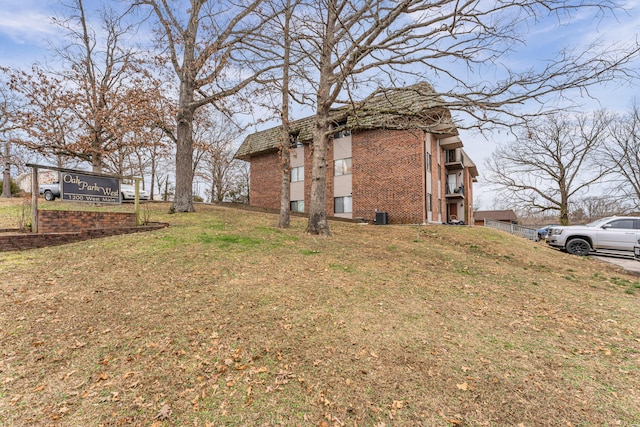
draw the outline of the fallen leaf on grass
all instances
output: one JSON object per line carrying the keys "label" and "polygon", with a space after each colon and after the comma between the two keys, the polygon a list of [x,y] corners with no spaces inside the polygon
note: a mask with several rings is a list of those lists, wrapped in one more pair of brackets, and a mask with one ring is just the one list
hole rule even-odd
{"label": "fallen leaf on grass", "polygon": [[249,372],[250,375],[256,374],[263,373],[267,372],[267,368],[263,366],[262,367],[254,368],[252,368]]}
{"label": "fallen leaf on grass", "polygon": [[158,412],[155,417],[158,420],[168,420],[172,412],[168,404],[166,404],[162,406],[162,407]]}
{"label": "fallen leaf on grass", "polygon": [[468,385],[465,381],[464,383],[458,384],[457,383],[457,388],[460,390],[467,391],[468,389]]}
{"label": "fallen leaf on grass", "polygon": [[247,394],[246,403],[247,405],[251,404],[252,400],[252,385],[249,385],[247,388]]}

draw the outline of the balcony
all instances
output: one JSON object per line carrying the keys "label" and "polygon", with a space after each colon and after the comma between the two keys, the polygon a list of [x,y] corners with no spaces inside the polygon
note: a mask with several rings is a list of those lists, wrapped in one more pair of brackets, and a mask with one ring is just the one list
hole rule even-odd
{"label": "balcony", "polygon": [[446,185],[446,193],[445,195],[447,199],[464,199],[464,187],[463,185],[455,186]]}
{"label": "balcony", "polygon": [[447,150],[445,153],[445,167],[449,170],[458,170],[464,168],[464,161],[465,159],[462,150]]}
{"label": "balcony", "polygon": [[463,146],[461,139],[457,136],[449,136],[451,137],[446,137],[438,140],[440,145],[442,149],[447,150],[453,150],[459,148]]}

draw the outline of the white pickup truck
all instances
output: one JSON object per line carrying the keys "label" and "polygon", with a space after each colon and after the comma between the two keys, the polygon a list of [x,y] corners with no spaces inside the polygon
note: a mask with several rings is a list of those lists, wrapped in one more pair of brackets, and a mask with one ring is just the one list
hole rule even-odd
{"label": "white pickup truck", "polygon": [[50,184],[43,184],[39,186],[39,194],[44,196],[47,201],[52,201],[61,196],[60,187],[59,182],[55,182]]}
{"label": "white pickup truck", "polygon": [[617,253],[634,256],[634,247],[640,246],[640,217],[627,217],[615,216],[601,219],[585,225],[571,226],[555,226],[550,229],[546,238],[546,244],[564,250],[571,254],[585,256],[592,252],[602,252]]}

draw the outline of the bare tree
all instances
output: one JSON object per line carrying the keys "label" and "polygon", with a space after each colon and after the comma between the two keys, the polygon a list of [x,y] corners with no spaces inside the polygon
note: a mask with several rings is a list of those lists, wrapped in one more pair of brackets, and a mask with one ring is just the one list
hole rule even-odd
{"label": "bare tree", "polygon": [[227,188],[226,197],[229,201],[238,203],[249,204],[249,191],[250,175],[249,164],[244,161],[234,160],[230,165],[226,181],[228,186]]}
{"label": "bare tree", "polygon": [[30,72],[15,70],[11,71],[11,90],[23,98],[23,108],[16,112],[16,123],[23,130],[23,134],[15,139],[17,143],[46,157],[54,157],[56,165],[61,166],[65,164],[65,158],[78,158],[84,161],[91,162],[91,155],[87,153],[82,143],[78,143],[78,132],[82,126],[79,122],[73,107],[78,97],[77,93],[66,87],[63,80],[34,66]]}
{"label": "bare tree", "polygon": [[281,183],[280,210],[278,226],[281,228],[288,228],[290,225],[290,172],[291,168],[290,155],[290,148],[291,144],[289,108],[290,98],[290,77],[292,37],[291,22],[296,4],[290,0],[286,0],[283,10],[283,17],[284,21],[282,26],[283,48],[282,56],[283,56],[282,66],[281,103],[282,108],[281,115],[282,130],[281,131],[281,143],[279,151],[281,162]]}
{"label": "bare tree", "polygon": [[628,200],[636,210],[640,210],[640,105],[635,101],[626,115],[616,117],[611,123],[609,137],[606,144],[602,147],[603,159],[612,169],[614,186],[613,193],[624,200]]}
{"label": "bare tree", "polygon": [[170,100],[166,97],[167,83],[157,76],[152,76],[149,71],[139,74],[128,89],[124,92],[127,99],[132,100],[119,112],[118,121],[126,121],[119,135],[120,143],[116,145],[114,151],[106,152],[103,158],[105,166],[112,172],[122,175],[135,175],[143,178],[143,189],[146,184],[145,176],[149,176],[150,188],[153,194],[155,183],[155,176],[158,156],[168,156],[174,146],[175,136],[170,125],[174,111]]}
{"label": "bare tree", "polygon": [[570,218],[573,223],[585,223],[608,216],[629,214],[632,210],[633,206],[628,203],[624,198],[620,198],[619,195],[606,194],[597,196],[586,196],[572,201],[570,207]]}
{"label": "bare tree", "polygon": [[[100,10],[100,21],[102,28],[96,29],[89,20],[83,0],[73,0],[67,4],[66,16],[56,18],[55,22],[67,31],[70,44],[55,49],[55,53],[65,64],[64,70],[60,74],[67,84],[73,84],[74,97],[70,105],[75,111],[83,130],[77,135],[78,139],[77,143],[84,145],[84,155],[90,159],[94,171],[101,171],[103,166],[103,155],[116,150],[122,145],[122,133],[129,129],[128,119],[132,104],[141,107],[139,92],[129,90],[137,70],[135,66],[135,50],[127,44],[127,37],[133,37],[135,28],[125,22],[126,14],[120,14],[111,9]],[[138,97],[128,97],[135,93]]]}
{"label": "bare tree", "polygon": [[135,28],[125,23],[126,16],[107,9],[100,11],[98,24],[89,20],[83,0],[74,0],[65,4],[65,16],[54,18],[55,22],[67,32],[68,45],[53,48],[54,56],[63,66],[51,71],[35,65],[30,72],[18,70],[12,72],[12,89],[25,99],[25,108],[19,114],[20,124],[26,135],[21,142],[27,147],[46,156],[55,156],[60,163],[66,158],[74,158],[90,163],[95,171],[101,171],[110,161],[114,171],[120,172],[127,153],[127,134],[140,133],[140,127],[148,125],[143,118],[150,115],[147,111],[150,98],[156,93],[147,93],[145,89],[155,84],[154,79],[142,70],[136,62],[135,51],[128,47]]}
{"label": "bare tree", "polygon": [[191,0],[187,12],[179,11],[184,2],[170,2],[163,0],[136,0],[133,4],[151,6],[157,20],[161,37],[160,43],[168,53],[170,63],[179,82],[176,121],[176,192],[171,211],[189,212],[194,211],[192,198],[193,168],[193,124],[195,112],[202,106],[211,104],[221,109],[230,108],[225,102],[229,97],[237,94],[259,80],[273,65],[262,65],[246,56],[250,54],[244,47],[245,39],[249,40],[251,35],[257,33],[268,17],[259,16],[256,12],[263,0],[219,1]]}
{"label": "bare tree", "polygon": [[515,141],[501,144],[486,162],[488,173],[487,180],[500,187],[504,198],[510,200],[511,206],[528,208],[538,212],[557,211],[560,223],[569,224],[569,213],[571,201],[587,192],[608,173],[608,169],[598,158],[597,154],[606,136],[609,116],[601,111],[589,116],[579,116],[574,119],[567,115],[558,114],[544,117],[530,124],[519,132]]}
{"label": "bare tree", "polygon": [[229,189],[231,168],[236,141],[239,135],[240,131],[231,120],[224,115],[209,108],[203,107],[196,115],[194,122],[194,147],[193,166],[194,174],[202,178],[210,184],[208,192],[211,202],[217,201],[222,202]]}
{"label": "bare tree", "polygon": [[16,114],[19,109],[19,105],[18,100],[13,92],[9,89],[8,80],[9,82],[8,69],[0,67],[0,141],[3,141],[4,149],[0,154],[1,164],[4,165],[3,178],[3,185],[2,198],[11,198],[11,188],[10,184],[11,178],[12,152],[12,146],[10,138],[10,133],[17,129],[16,120]]}
{"label": "bare tree", "polygon": [[[363,95],[377,96],[399,86],[406,86],[406,80],[439,81],[444,88],[443,92],[427,91],[422,95],[432,100],[431,107],[463,112],[476,121],[476,125],[504,124],[507,119],[515,119],[521,114],[513,108],[530,100],[540,100],[548,95],[618,77],[628,77],[634,73],[622,68],[639,49],[636,45],[623,48],[609,47],[604,51],[595,50],[595,46],[579,52],[563,51],[540,70],[529,69],[517,74],[501,60],[517,44],[533,22],[549,14],[559,17],[574,10],[593,7],[597,13],[604,13],[616,7],[612,2],[568,1],[556,0],[491,2],[486,3],[450,1],[434,2],[423,0],[370,0],[359,2],[348,0],[315,0],[301,10],[300,22],[307,24],[305,30],[308,35],[298,48],[307,53],[310,67],[316,71],[310,74],[309,83],[315,90],[315,126],[313,138],[313,163],[308,231],[315,234],[330,235],[326,216],[326,190],[327,148],[335,123],[341,123],[345,115],[381,114],[381,111],[363,109],[371,98]],[[505,77],[491,81],[469,78],[475,74],[480,76],[486,65],[503,71]],[[337,105],[350,106],[353,112],[345,110],[342,117],[331,109]]]}

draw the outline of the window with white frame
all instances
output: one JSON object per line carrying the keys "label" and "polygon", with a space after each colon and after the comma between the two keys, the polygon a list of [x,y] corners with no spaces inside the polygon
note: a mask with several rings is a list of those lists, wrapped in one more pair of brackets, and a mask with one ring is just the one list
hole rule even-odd
{"label": "window with white frame", "polygon": [[298,148],[303,146],[302,142],[299,139],[299,133],[295,133],[290,135],[290,147],[293,148]]}
{"label": "window with white frame", "polygon": [[334,211],[336,214],[341,213],[352,213],[352,196],[345,196],[343,197],[334,197]]}
{"label": "window with white frame", "polygon": [[337,139],[346,137],[351,135],[351,133],[349,129],[345,129],[347,122],[348,121],[344,120],[340,122],[338,122],[333,124],[333,128],[336,129],[341,129],[336,131],[333,135],[333,139]]}
{"label": "window with white frame", "polygon": [[343,158],[345,159],[334,160],[334,176],[346,175],[352,173],[352,158]]}
{"label": "window with white frame", "polygon": [[298,166],[300,167],[295,167],[291,169],[291,177],[290,181],[293,182],[299,182],[304,180],[304,166]]}
{"label": "window with white frame", "polygon": [[304,201],[302,200],[299,200],[295,201],[291,201],[290,204],[290,210],[294,212],[304,212]]}

